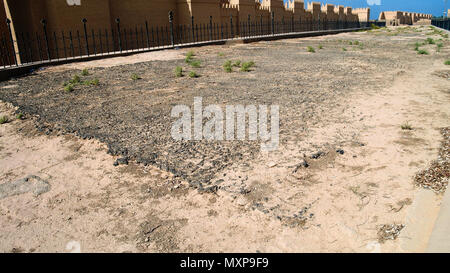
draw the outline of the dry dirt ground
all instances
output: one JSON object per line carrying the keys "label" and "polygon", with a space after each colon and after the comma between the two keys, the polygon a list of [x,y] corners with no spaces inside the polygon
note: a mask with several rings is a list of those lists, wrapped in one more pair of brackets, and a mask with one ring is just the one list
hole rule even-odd
{"label": "dry dirt ground", "polygon": [[[430,231],[414,232],[415,209],[421,206],[417,197],[424,190],[414,184],[414,174],[426,169],[437,158],[442,140],[441,129],[449,126],[450,67],[443,64],[450,58],[450,43],[447,35],[425,27],[393,28],[320,37],[194,48],[195,60],[201,61],[200,67],[194,68],[183,61],[188,49],[155,52],[127,57],[51,67],[27,76],[0,83],[1,116],[9,116],[9,122],[0,125],[0,252],[360,252],[423,251]],[[170,138],[171,108],[178,104],[192,105],[194,97],[203,97],[203,104],[276,104],[280,106],[280,147],[276,152],[261,153],[258,143],[250,141],[218,142],[205,141],[177,142]],[[254,61],[256,65],[248,72],[240,72],[237,66],[231,74],[221,68],[226,60]],[[77,84],[72,92],[64,91],[63,85],[84,69],[88,67],[89,75],[80,77],[82,81],[99,80],[98,85]],[[430,192],[437,212],[443,193]],[[177,78],[174,74],[175,66],[183,66],[185,77]],[[416,43],[430,54],[419,54],[414,49]],[[188,78],[189,71],[196,71],[200,78]],[[307,46],[315,47],[315,53],[307,52]],[[130,79],[134,73],[141,79]],[[434,43],[424,42],[431,37]]]}

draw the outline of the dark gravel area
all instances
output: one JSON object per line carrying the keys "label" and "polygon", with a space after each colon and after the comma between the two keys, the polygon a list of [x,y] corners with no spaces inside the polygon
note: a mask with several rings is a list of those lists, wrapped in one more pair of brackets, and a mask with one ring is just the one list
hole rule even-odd
{"label": "dark gravel area", "polygon": [[438,159],[432,162],[429,168],[416,174],[415,178],[415,184],[420,187],[433,190],[434,192],[444,194],[447,188],[450,178],[450,127],[446,127],[441,129],[441,133],[443,138],[439,152]]}
{"label": "dark gravel area", "polygon": [[[323,40],[298,39],[256,43],[245,45],[207,47],[195,49],[195,59],[201,61],[201,68],[191,68],[183,60],[157,61],[106,68],[94,68],[89,70],[90,75],[80,79],[85,80],[99,79],[99,85],[79,85],[71,92],[64,92],[63,84],[82,71],[48,72],[44,70],[32,75],[0,83],[0,99],[18,106],[20,112],[37,116],[37,128],[48,133],[74,133],[83,138],[95,138],[107,144],[112,155],[120,155],[123,159],[119,163],[135,160],[139,163],[155,165],[187,180],[194,186],[200,187],[207,186],[216,173],[234,164],[257,159],[260,149],[259,142],[243,141],[201,141],[179,142],[172,140],[170,132],[174,119],[170,116],[172,107],[179,104],[192,105],[195,97],[203,97],[203,105],[214,104],[224,105],[247,104],[276,104],[280,106],[280,134],[281,144],[295,140],[308,130],[308,126],[319,123],[327,108],[340,106],[354,91],[370,87],[382,87],[389,83],[390,76],[386,72],[387,67],[392,70],[407,69],[398,65],[400,58],[418,58],[410,45],[411,41],[393,41],[384,36],[356,33],[352,37],[330,36]],[[233,73],[225,73],[222,66],[226,60],[254,61],[256,65],[248,72],[241,72],[235,67]],[[185,77],[175,78],[175,66],[184,66]],[[188,75],[188,71],[196,71],[201,77],[192,79]],[[316,47],[316,53],[308,53],[305,48],[310,45]],[[349,40],[359,40],[363,46],[347,44]],[[134,73],[140,76],[140,80],[130,79]],[[419,35],[415,33],[401,33],[405,36]],[[317,49],[320,44],[324,49]]]}

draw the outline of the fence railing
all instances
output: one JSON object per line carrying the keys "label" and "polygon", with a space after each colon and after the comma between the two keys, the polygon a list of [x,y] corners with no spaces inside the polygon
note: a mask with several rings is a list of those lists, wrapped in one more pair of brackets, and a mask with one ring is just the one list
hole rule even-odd
{"label": "fence railing", "polygon": [[11,21],[7,18],[7,25],[9,33],[0,33],[0,69],[38,63],[49,63],[57,61],[96,56],[149,50],[204,42],[263,36],[272,36],[289,33],[350,29],[368,27],[372,23],[366,22],[322,21],[304,21],[300,18],[296,19],[292,18],[276,21],[273,15],[268,21],[261,18],[249,18],[244,21],[238,21],[236,17],[231,16],[227,22],[215,23],[211,16],[208,23],[196,23],[194,16],[188,25],[174,25],[173,14],[169,12],[169,19],[167,25],[157,26],[150,26],[148,22],[132,28],[122,27],[120,18],[115,19],[115,25],[110,29],[93,29],[89,27],[89,22],[85,19],[80,20],[80,30],[65,30],[49,32],[46,19],[41,20],[42,30],[34,33],[26,32],[12,33]]}
{"label": "fence railing", "polygon": [[444,18],[436,19],[438,18],[434,18],[431,20],[431,24],[435,26],[443,29],[450,30],[450,18]]}

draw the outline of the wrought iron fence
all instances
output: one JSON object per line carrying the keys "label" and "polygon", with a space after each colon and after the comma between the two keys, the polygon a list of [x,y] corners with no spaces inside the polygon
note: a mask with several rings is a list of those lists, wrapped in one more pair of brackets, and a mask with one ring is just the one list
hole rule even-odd
{"label": "wrought iron fence", "polygon": [[431,20],[431,24],[435,26],[443,29],[450,30],[450,18],[444,18],[436,19],[438,18],[434,18]]}
{"label": "wrought iron fence", "polygon": [[173,12],[169,12],[168,24],[161,26],[150,26],[146,20],[142,25],[131,28],[122,26],[119,17],[115,21],[115,26],[110,29],[93,29],[89,27],[89,22],[85,19],[80,20],[80,30],[63,30],[59,32],[48,32],[46,19],[41,20],[42,30],[33,34],[28,32],[12,33],[11,21],[7,18],[7,25],[9,33],[1,33],[0,38],[0,69],[5,68],[30,64],[42,63],[104,55],[132,52],[146,51],[161,48],[170,48],[182,45],[199,43],[203,42],[277,35],[291,33],[319,31],[349,29],[368,27],[374,22],[318,21],[305,21],[300,18],[284,18],[276,22],[273,12],[269,20],[265,20],[261,17],[238,21],[236,17],[230,16],[226,23],[215,23],[211,16],[208,23],[196,23],[195,18],[191,16],[190,25],[174,25]]}

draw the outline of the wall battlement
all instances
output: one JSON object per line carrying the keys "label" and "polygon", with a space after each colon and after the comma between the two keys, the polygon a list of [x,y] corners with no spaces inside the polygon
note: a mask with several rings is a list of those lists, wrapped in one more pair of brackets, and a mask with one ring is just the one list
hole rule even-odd
{"label": "wall battlement", "polygon": [[432,16],[431,14],[415,13],[411,12],[395,11],[384,11],[380,13],[379,18],[380,21],[385,21],[387,26],[410,25],[417,24],[421,24],[430,20],[431,20]]}
{"label": "wall battlement", "polygon": [[228,21],[231,15],[238,20],[248,20],[248,17],[252,18],[261,17],[266,21],[270,19],[273,12],[275,21],[280,21],[284,18],[298,18],[295,20],[312,21],[316,20],[325,21],[340,21],[344,22],[367,21],[370,17],[370,8],[352,10],[350,7],[336,6],[329,4],[322,4],[318,2],[308,2],[306,10],[304,0],[289,0],[286,4],[281,0],[126,0],[81,0],[79,5],[72,5],[74,1],[58,0],[0,0],[7,5],[11,11],[10,16],[16,31],[32,33],[41,30],[40,20],[45,18],[49,32],[60,32],[61,30],[82,31],[83,26],[81,22],[81,18],[86,18],[89,28],[98,29],[111,29],[116,28],[116,18],[120,18],[121,27],[130,28],[148,23],[149,27],[168,26],[168,11],[174,11],[174,25],[191,25],[193,15],[196,24],[207,24],[211,15],[214,23],[220,24]]}
{"label": "wall battlement", "polygon": [[[150,42],[155,39],[167,43],[170,38],[168,34],[171,28],[180,35],[181,30],[191,29],[190,39],[198,39],[192,33],[200,34],[200,39],[204,38],[206,32],[211,32],[234,36],[240,31],[259,30],[279,32],[292,31],[308,31],[322,29],[328,27],[343,28],[359,21],[364,22],[369,20],[370,9],[356,9],[317,2],[308,2],[306,6],[304,0],[290,0],[286,3],[282,0],[125,0],[80,0],[75,3],[71,0],[0,0],[0,17],[4,23],[8,17],[11,21],[11,27],[14,40],[27,35],[35,37],[49,35],[52,40],[48,45],[50,51],[59,51],[52,37],[59,35],[72,38],[78,48],[78,53],[71,53],[75,56],[83,53],[82,49],[88,47],[85,37],[103,37],[91,43],[107,42],[109,46],[117,48],[121,46],[117,36],[134,40],[131,44],[122,45],[128,49],[139,48],[138,43]],[[0,28],[5,37],[9,36],[5,23]],[[172,20],[173,26],[169,24],[169,11],[173,15]],[[45,31],[41,22],[42,18],[46,20]],[[95,50],[102,51],[94,44]],[[143,38],[146,33],[147,41]],[[81,19],[86,19],[84,24]],[[35,58],[39,54],[33,54]]]}

